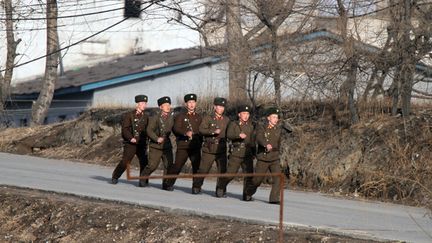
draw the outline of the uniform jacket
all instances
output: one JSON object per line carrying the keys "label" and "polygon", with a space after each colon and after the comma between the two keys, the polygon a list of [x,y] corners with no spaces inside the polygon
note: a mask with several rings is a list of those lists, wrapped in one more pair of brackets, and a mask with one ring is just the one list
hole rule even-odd
{"label": "uniform jacket", "polygon": [[[237,120],[238,121],[231,121],[228,126],[227,131],[227,138],[231,141],[230,156],[243,157],[247,155],[252,155],[255,145],[255,137],[254,128],[253,124],[249,121],[244,124]],[[243,139],[239,137],[240,133],[245,133],[247,138]]]}
{"label": "uniform jacket", "polygon": [[[172,113],[170,113],[165,117],[162,116],[162,112],[159,112],[149,118],[149,122],[146,131],[149,138],[149,145],[151,148],[162,149],[171,149],[172,147],[170,137],[171,131],[173,127],[174,121]],[[164,142],[160,144],[157,143],[157,139],[160,137],[164,137]]]}
{"label": "uniform jacket", "polygon": [[[175,116],[174,121],[173,131],[176,137],[177,145],[177,149],[197,149],[201,148],[202,142],[202,137],[199,131],[199,127],[202,121],[202,116],[197,113],[188,113],[186,110],[179,113]],[[192,131],[193,133],[192,139],[185,135],[188,131]]]}
{"label": "uniform jacket", "polygon": [[[267,125],[261,126],[257,129],[256,134],[256,141],[258,146],[257,157],[258,160],[271,162],[274,161],[279,160],[279,153],[281,142],[281,130],[280,126],[276,126],[271,128]],[[273,148],[269,151],[266,150],[266,144],[271,144]]]}
{"label": "uniform jacket", "polygon": [[[199,128],[199,131],[203,136],[204,143],[203,144],[202,151],[206,153],[216,154],[221,153],[226,153],[226,131],[228,124],[230,121],[228,117],[224,115],[219,119],[217,119],[215,114],[204,116]],[[214,131],[219,128],[221,130],[220,134],[215,134]]]}
{"label": "uniform jacket", "polygon": [[136,143],[145,144],[147,141],[146,129],[148,124],[149,119],[148,115],[143,112],[138,114],[137,114],[136,110],[134,110],[125,113],[122,118],[122,124],[121,122],[122,132],[122,136],[124,140],[125,143],[130,143],[131,138],[135,138],[138,142]]}

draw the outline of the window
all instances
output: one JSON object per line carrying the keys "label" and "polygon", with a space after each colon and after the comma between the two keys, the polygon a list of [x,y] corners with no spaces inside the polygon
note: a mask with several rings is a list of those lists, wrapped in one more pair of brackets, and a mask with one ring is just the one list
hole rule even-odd
{"label": "window", "polygon": [[19,120],[21,121],[20,122],[19,126],[22,127],[28,126],[28,122],[27,118],[23,118]]}

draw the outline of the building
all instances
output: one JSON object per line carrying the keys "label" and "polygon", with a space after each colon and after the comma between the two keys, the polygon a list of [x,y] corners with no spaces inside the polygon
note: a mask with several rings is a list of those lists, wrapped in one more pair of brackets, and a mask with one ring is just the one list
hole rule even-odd
{"label": "building", "polygon": [[[146,94],[149,98],[149,106],[157,107],[157,99],[163,96],[168,95],[172,97],[174,107],[181,104],[181,100],[185,92],[194,92],[201,96],[209,94],[214,95],[218,94],[222,95],[228,92],[227,87],[227,75],[225,63],[221,62],[221,58],[204,52],[199,48],[191,48],[187,49],[178,49],[162,52],[156,51],[127,56],[88,67],[67,71],[64,76],[59,77],[53,99],[46,122],[50,123],[76,117],[90,107],[125,107],[134,105],[134,96],[138,94]],[[7,111],[8,119],[16,126],[28,125],[31,115],[31,106],[33,101],[37,99],[41,86],[42,78],[18,83],[13,86],[11,102],[7,102]]]}
{"label": "building", "polygon": [[[63,0],[57,1],[58,11],[58,26],[59,44],[61,48],[67,48],[62,51],[62,64],[65,70],[69,70],[112,60],[124,56],[151,51],[179,48],[188,48],[200,45],[199,33],[185,26],[174,24],[168,21],[173,13],[167,10],[161,11],[155,4],[147,9],[148,3],[144,1],[139,7],[146,10],[141,12],[138,17],[131,17],[124,20],[126,14],[125,7],[128,2],[141,2],[126,0],[86,0],[74,1]],[[13,1],[14,13],[15,39],[23,39],[17,47],[18,57],[14,60],[18,64],[30,61],[32,62],[14,69],[13,83],[24,81],[43,74],[45,67],[45,58],[33,61],[33,59],[46,55],[46,4],[36,0]],[[0,40],[4,40],[0,46],[0,60],[5,60],[6,54],[6,31],[0,31]],[[0,14],[4,19],[5,14],[0,7]],[[107,29],[108,27],[118,23],[114,27]],[[0,28],[4,30],[4,24]],[[95,34],[95,37],[87,38]]]}

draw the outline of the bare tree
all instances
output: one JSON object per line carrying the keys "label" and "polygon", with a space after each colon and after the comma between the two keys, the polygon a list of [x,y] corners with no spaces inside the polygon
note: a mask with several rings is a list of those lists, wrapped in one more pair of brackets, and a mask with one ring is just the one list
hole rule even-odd
{"label": "bare tree", "polygon": [[228,54],[229,76],[229,99],[233,102],[246,100],[246,86],[248,75],[249,60],[250,52],[247,43],[244,38],[241,25],[240,0],[226,0],[226,28],[227,46]]}
{"label": "bare tree", "polygon": [[356,100],[354,94],[356,87],[357,74],[358,66],[358,56],[355,50],[354,44],[354,40],[353,36],[349,35],[348,30],[348,12],[342,0],[337,0],[339,18],[338,19],[339,31],[341,34],[343,41],[343,49],[345,53],[347,61],[347,65],[348,69],[347,72],[346,79],[341,86],[340,90],[341,94],[341,101],[345,104],[347,104],[351,117],[351,123],[358,123],[359,119],[358,113],[356,105]]}
{"label": "bare tree", "polygon": [[45,70],[44,81],[39,95],[37,101],[33,104],[32,109],[32,118],[31,125],[38,125],[43,124],[44,120],[47,115],[54,93],[56,83],[58,79],[58,73],[57,75],[59,57],[59,53],[57,25],[57,18],[58,14],[57,1],[55,0],[47,0],[46,20],[47,22],[47,34],[46,65]]}
{"label": "bare tree", "polygon": [[[168,16],[169,21],[173,21],[198,32],[206,47],[213,49],[217,48],[217,51],[223,51],[222,55],[228,55],[229,91],[229,97],[232,102],[242,100],[246,100],[246,86],[248,75],[248,60],[250,55],[248,45],[243,36],[241,21],[241,7],[240,0],[225,0],[221,1],[217,0],[205,0],[193,2],[193,8],[191,8],[192,1],[173,0],[163,3],[158,3],[158,5],[174,13],[173,17]],[[225,36],[221,39],[218,35]]]}
{"label": "bare tree", "polygon": [[265,31],[260,34],[265,38],[263,39],[268,39],[271,46],[270,49],[270,59],[268,64],[263,64],[268,67],[268,71],[267,75],[273,79],[273,81],[275,96],[274,101],[278,107],[281,103],[282,66],[279,55],[280,53],[279,38],[279,30],[284,22],[292,13],[293,8],[296,2],[295,0],[275,0],[269,1],[259,0],[255,0],[252,6],[244,5],[243,7],[248,11],[254,14],[258,18],[260,22],[246,34],[246,38],[251,38],[251,37],[265,28]]}
{"label": "bare tree", "polygon": [[415,68],[416,64],[432,50],[432,29],[431,25],[432,17],[431,13],[432,9],[431,4],[426,1],[400,0],[390,0],[390,16],[391,20],[390,27],[393,38],[391,52],[391,56],[395,62],[394,79],[389,91],[392,98],[392,114],[395,115],[400,102],[403,117],[404,116],[409,116],[411,109],[411,101],[414,82]]}
{"label": "bare tree", "polygon": [[5,20],[6,32],[6,38],[7,54],[4,75],[0,72],[0,111],[4,110],[4,105],[6,101],[10,94],[10,88],[11,82],[13,75],[14,63],[16,55],[16,50],[18,45],[21,41],[21,39],[15,40],[14,33],[13,9],[11,0],[5,0],[1,2],[4,11],[6,16]]}

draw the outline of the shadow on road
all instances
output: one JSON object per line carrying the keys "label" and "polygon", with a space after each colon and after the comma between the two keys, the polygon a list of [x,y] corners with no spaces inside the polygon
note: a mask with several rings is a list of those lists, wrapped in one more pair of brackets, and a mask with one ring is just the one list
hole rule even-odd
{"label": "shadow on road", "polygon": [[[108,177],[96,175],[94,176],[90,176],[90,178],[96,180],[104,182],[111,184],[111,177]],[[178,185],[174,185],[174,190],[176,190],[184,192],[188,194],[191,194],[191,187],[182,186]],[[137,186],[138,182],[137,180],[132,181],[124,179],[119,179],[118,182],[119,183],[127,184]],[[230,198],[235,198],[241,200],[242,200],[242,195],[229,192],[225,194]],[[207,194],[205,195],[215,196],[215,191],[213,190],[206,190],[202,189],[201,194]],[[148,187],[161,188],[161,183],[152,183],[150,182]],[[262,201],[260,200],[255,200],[258,201]],[[190,196],[194,196],[196,195],[192,195]]]}

